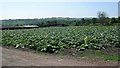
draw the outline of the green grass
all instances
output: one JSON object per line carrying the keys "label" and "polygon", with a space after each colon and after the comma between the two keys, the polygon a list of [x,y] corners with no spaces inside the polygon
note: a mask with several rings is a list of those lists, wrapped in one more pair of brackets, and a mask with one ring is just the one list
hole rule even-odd
{"label": "green grass", "polygon": [[104,52],[100,51],[98,52],[97,50],[95,53],[95,56],[102,58],[105,60],[111,60],[120,61],[120,57],[119,59],[120,55],[120,54],[105,54]]}
{"label": "green grass", "polygon": [[119,59],[120,55],[120,54],[117,53],[119,52],[110,53],[112,54],[105,53],[105,51],[99,50],[85,50],[87,51],[83,51],[77,52],[77,57],[81,57],[94,58],[106,60],[119,61],[120,61],[120,57]]}

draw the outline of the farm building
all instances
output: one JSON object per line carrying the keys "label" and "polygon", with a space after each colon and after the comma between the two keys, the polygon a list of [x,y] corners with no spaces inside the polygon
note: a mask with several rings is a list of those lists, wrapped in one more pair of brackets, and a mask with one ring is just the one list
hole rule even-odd
{"label": "farm building", "polygon": [[22,26],[0,26],[0,29],[4,30],[9,29],[27,29],[34,28],[38,28],[38,26],[36,25],[26,25]]}

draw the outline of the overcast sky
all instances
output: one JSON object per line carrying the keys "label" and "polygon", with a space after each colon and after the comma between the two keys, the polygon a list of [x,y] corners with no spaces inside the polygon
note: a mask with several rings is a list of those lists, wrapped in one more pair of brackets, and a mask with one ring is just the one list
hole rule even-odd
{"label": "overcast sky", "polygon": [[0,10],[1,14],[0,19],[16,19],[20,18],[21,19],[26,18],[24,19],[31,18],[40,18],[55,17],[70,17],[74,18],[89,17],[95,17],[97,16],[97,12],[100,11],[105,11],[109,17],[114,17],[118,16],[118,2],[2,2],[1,5],[1,12]]}

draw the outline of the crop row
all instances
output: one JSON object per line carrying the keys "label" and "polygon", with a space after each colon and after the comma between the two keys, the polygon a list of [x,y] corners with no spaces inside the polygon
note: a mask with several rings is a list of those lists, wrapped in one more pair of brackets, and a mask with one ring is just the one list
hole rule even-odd
{"label": "crop row", "polygon": [[94,49],[104,49],[108,47],[112,47],[119,46],[119,42],[118,38],[119,38],[118,34],[118,30],[117,26],[71,26],[67,27],[54,27],[38,28],[33,29],[11,30],[3,30],[2,33],[2,45],[5,46],[14,46],[16,48],[28,48],[33,49],[39,51],[54,53],[55,52],[60,52],[62,50],[69,48],[75,48],[77,50]]}

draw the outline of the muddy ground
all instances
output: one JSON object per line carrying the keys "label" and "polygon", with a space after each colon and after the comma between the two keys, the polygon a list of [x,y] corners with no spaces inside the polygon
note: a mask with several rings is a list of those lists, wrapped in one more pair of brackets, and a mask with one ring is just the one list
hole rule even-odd
{"label": "muddy ground", "polygon": [[53,54],[41,53],[35,53],[31,51],[25,51],[12,48],[1,47],[0,48],[2,48],[2,66],[114,66],[118,65],[118,61],[107,61],[98,59],[94,59],[82,57],[77,58],[73,56],[65,55],[57,55]]}

